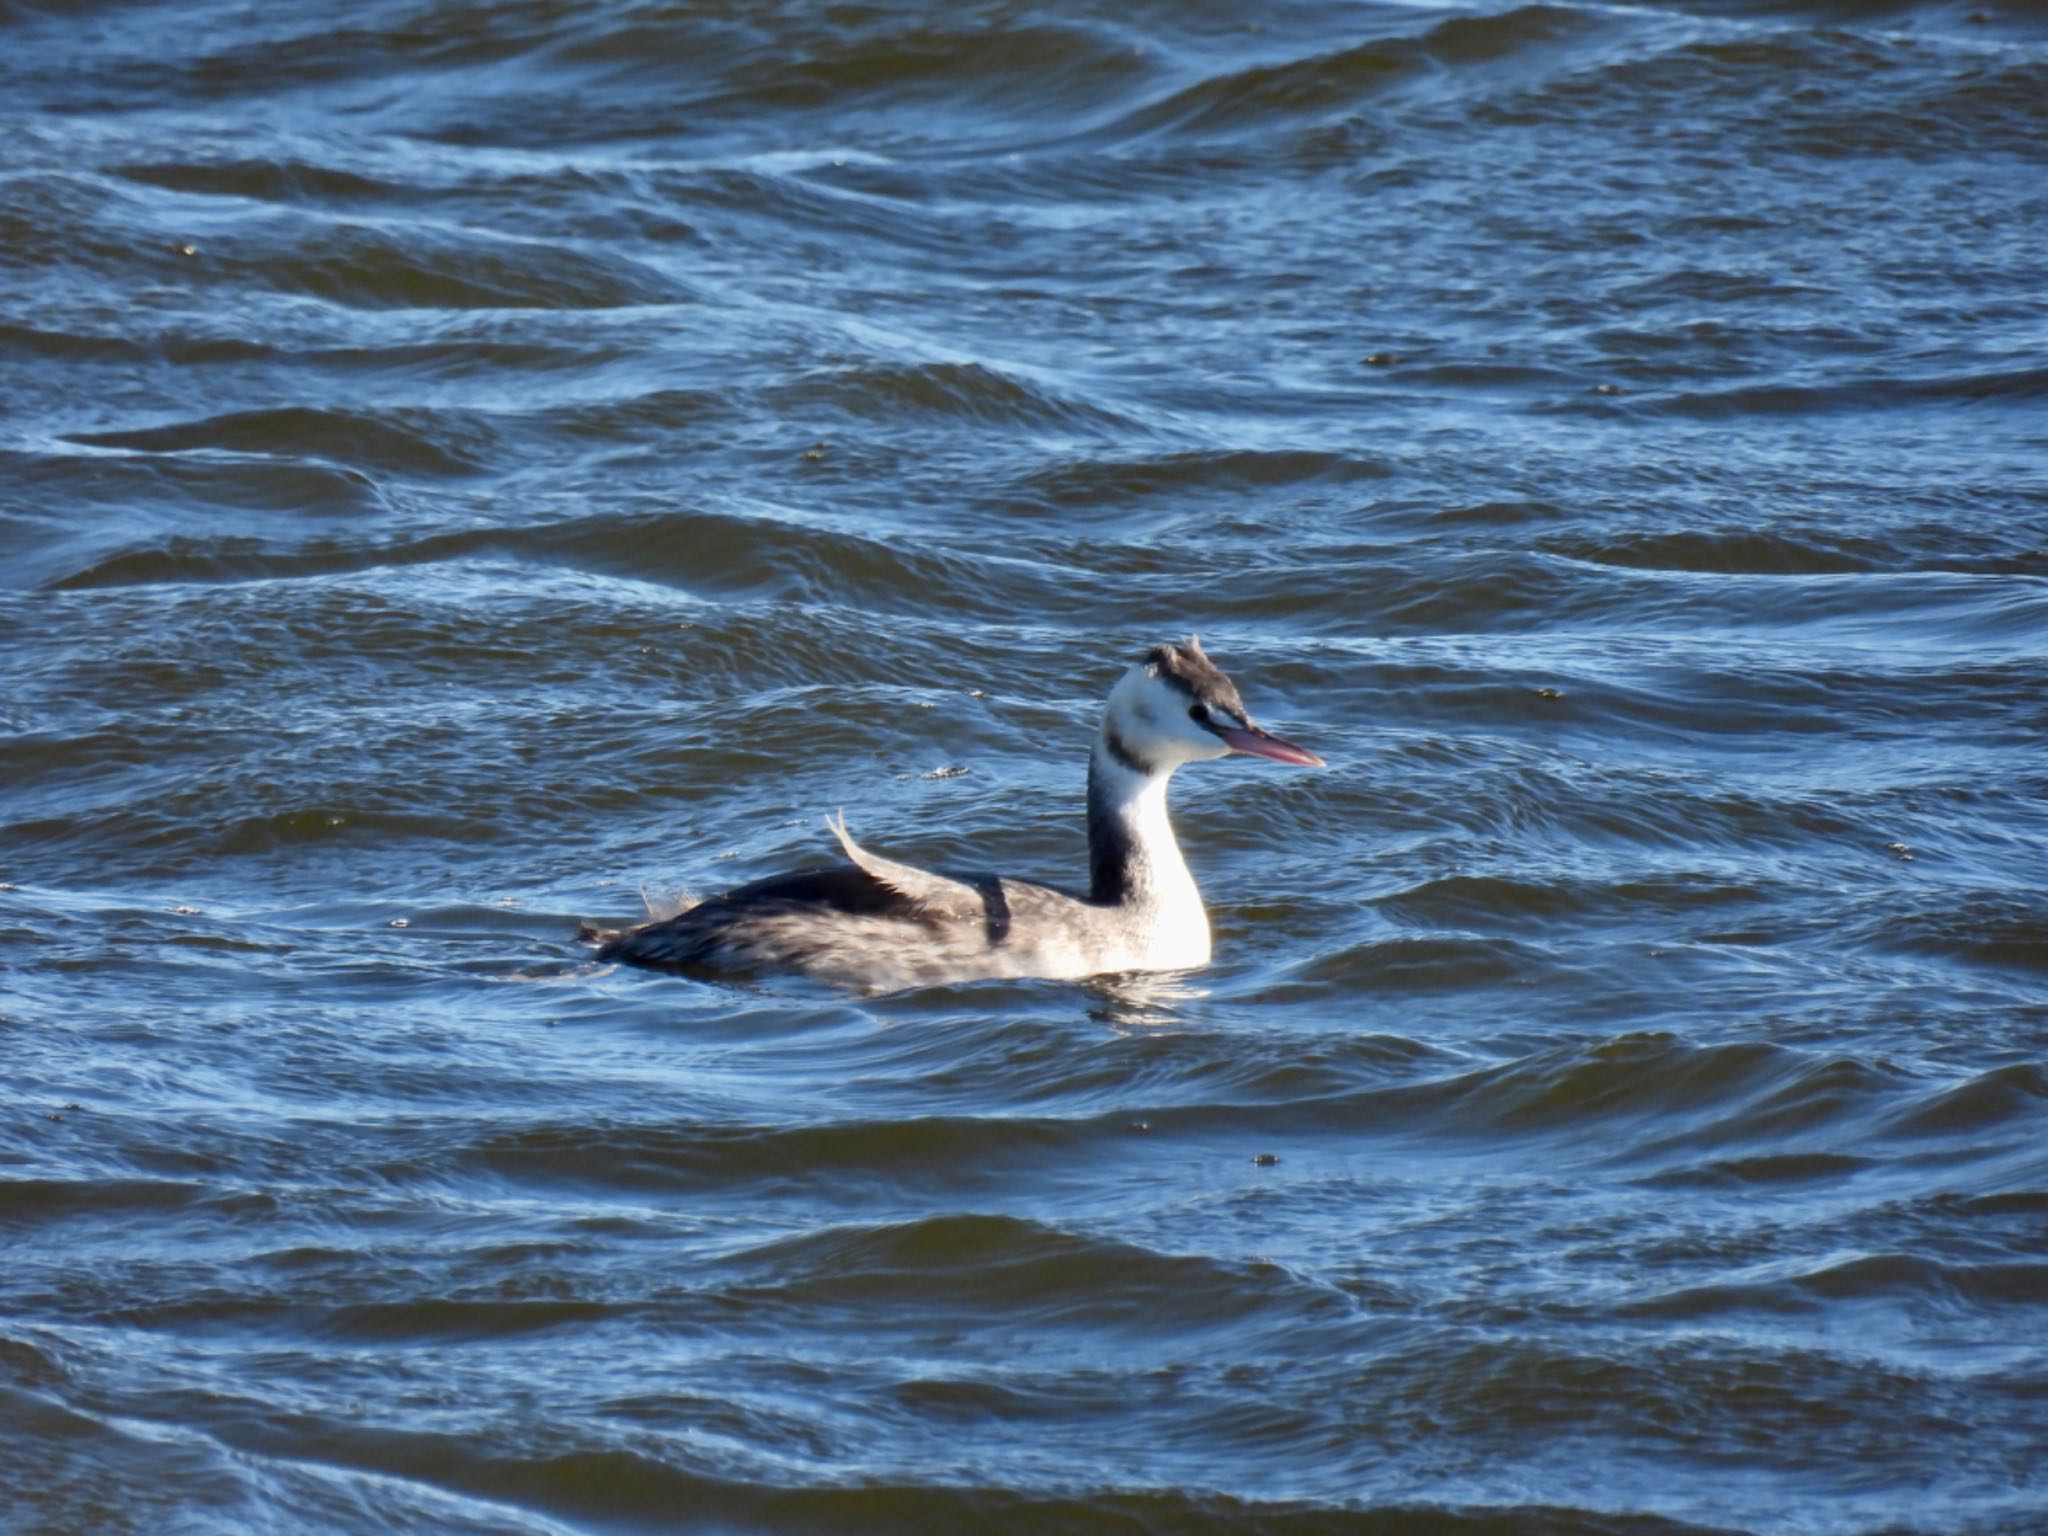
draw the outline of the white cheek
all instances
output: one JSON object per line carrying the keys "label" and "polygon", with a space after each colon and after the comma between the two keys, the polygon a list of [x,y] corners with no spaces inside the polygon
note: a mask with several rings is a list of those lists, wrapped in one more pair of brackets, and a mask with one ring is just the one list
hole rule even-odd
{"label": "white cheek", "polygon": [[1163,732],[1173,741],[1177,753],[1184,759],[1190,760],[1219,755],[1225,750],[1215,735],[1191,718],[1183,707],[1174,711],[1163,724]]}
{"label": "white cheek", "polygon": [[1230,751],[1212,732],[1189,716],[1191,700],[1184,692],[1167,685],[1144,667],[1134,668],[1112,693],[1107,722],[1133,754],[1147,762],[1169,769],[1186,763],[1223,757]]}
{"label": "white cheek", "polygon": [[1201,758],[1220,758],[1230,749],[1218,739],[1216,734],[1182,708],[1171,722],[1171,730],[1183,756],[1192,762]]}
{"label": "white cheek", "polygon": [[1157,721],[1145,717],[1134,724],[1134,728],[1126,734],[1126,742],[1146,761],[1156,763],[1184,761],[1186,748],[1181,736],[1169,729],[1162,729]]}
{"label": "white cheek", "polygon": [[1191,720],[1183,717],[1173,723],[1168,732],[1171,753],[1180,761],[1195,761],[1212,759],[1226,755],[1229,749],[1212,733]]}

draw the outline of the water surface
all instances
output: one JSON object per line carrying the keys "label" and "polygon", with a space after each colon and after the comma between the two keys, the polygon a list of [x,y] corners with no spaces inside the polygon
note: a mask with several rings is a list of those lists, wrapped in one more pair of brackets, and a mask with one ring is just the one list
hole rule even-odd
{"label": "water surface", "polygon": [[[0,2],[0,1049],[0,1510],[20,1531],[1533,1532],[2036,1532],[2048,1507],[2048,29],[2020,4],[847,6],[383,0],[352,9]],[[1218,931],[1213,970],[1139,985],[982,985],[866,1001],[780,987],[742,992],[590,966],[575,925],[830,857],[825,812],[891,855],[1078,880],[1084,755],[1102,695],[1135,654],[1197,630],[1263,721],[1330,758],[1322,774],[1233,761],[1182,775],[1176,813]]]}

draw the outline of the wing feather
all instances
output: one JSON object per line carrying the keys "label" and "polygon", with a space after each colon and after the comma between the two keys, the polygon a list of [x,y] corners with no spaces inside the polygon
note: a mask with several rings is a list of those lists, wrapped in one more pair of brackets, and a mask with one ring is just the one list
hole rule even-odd
{"label": "wing feather", "polygon": [[986,904],[983,893],[972,884],[881,857],[862,848],[850,835],[842,814],[825,819],[850,861],[871,878],[917,905],[922,912],[934,916],[981,917]]}

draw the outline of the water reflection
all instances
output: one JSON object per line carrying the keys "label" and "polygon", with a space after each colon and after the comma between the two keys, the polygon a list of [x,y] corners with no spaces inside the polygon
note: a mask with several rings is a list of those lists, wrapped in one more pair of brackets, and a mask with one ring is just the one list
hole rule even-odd
{"label": "water reflection", "polygon": [[1088,1008],[1090,1020],[1123,1033],[1153,1032],[1185,1026],[1189,1021],[1180,1009],[1207,999],[1212,990],[1195,984],[1188,972],[1132,973],[1094,979],[1083,984],[1091,999]]}

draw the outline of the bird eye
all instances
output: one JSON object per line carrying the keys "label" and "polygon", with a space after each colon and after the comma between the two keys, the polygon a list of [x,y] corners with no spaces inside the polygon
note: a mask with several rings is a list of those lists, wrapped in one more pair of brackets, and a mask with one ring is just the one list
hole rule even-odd
{"label": "bird eye", "polygon": [[1188,713],[1190,719],[1199,723],[1207,723],[1209,719],[1209,712],[1205,705],[1198,703],[1190,706]]}

